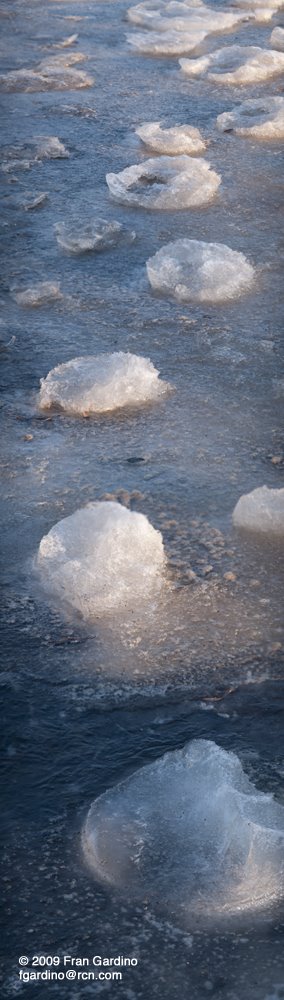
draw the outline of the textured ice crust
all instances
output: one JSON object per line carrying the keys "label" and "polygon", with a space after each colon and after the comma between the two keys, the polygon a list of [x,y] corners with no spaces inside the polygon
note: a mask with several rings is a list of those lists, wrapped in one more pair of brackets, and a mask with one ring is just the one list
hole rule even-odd
{"label": "textured ice crust", "polygon": [[34,307],[42,305],[49,302],[55,301],[63,297],[60,288],[60,282],[42,282],[27,288],[21,291],[13,291],[13,297],[18,304],[23,306]]}
{"label": "textured ice crust", "polygon": [[235,526],[253,532],[269,535],[284,536],[284,488],[280,489],[275,489],[264,486],[255,489],[251,493],[242,495],[236,505],[233,512],[233,522]]}
{"label": "textured ice crust", "polygon": [[129,167],[117,174],[111,173],[106,175],[106,180],[111,194],[115,200],[124,204],[137,205],[147,208],[154,209],[177,210],[199,206],[210,202],[215,195],[221,180],[220,176],[213,170],[208,162],[203,159],[193,160],[187,156],[170,157],[166,156],[160,156]]}
{"label": "textured ice crust", "polygon": [[242,253],[233,250],[225,245],[193,240],[181,239],[163,246],[146,264],[148,276],[152,288],[165,294],[172,295],[180,301],[207,302],[215,303],[237,297],[249,289],[254,281],[254,270]]}
{"label": "textured ice crust", "polygon": [[139,26],[162,33],[167,31],[184,32],[190,36],[204,30],[205,34],[226,32],[233,29],[238,23],[248,19],[254,15],[232,8],[228,11],[213,9],[206,5],[201,5],[197,7],[183,3],[167,3],[151,9],[147,4],[140,4],[128,10],[128,18],[130,22]]}
{"label": "textured ice crust", "polygon": [[138,608],[158,595],[162,584],[162,573],[165,563],[165,557],[162,537],[159,531],[155,530],[143,514],[130,511],[116,502],[99,502],[90,504],[58,522],[41,541],[38,552],[35,567],[40,574],[43,584],[54,598],[73,608],[86,619],[93,619],[106,614]]}
{"label": "textured ice crust", "polygon": [[191,913],[227,915],[265,906],[281,896],[283,887],[284,810],[270,795],[258,791],[245,774],[237,756],[222,749],[212,741],[194,740],[181,750],[168,753],[154,763],[142,768],[95,800],[89,811],[83,832],[83,845],[86,857],[98,878],[137,898],[146,896],[149,902],[166,905],[185,918]]}
{"label": "textured ice crust", "polygon": [[246,46],[235,45],[222,48],[212,53],[197,59],[180,59],[180,66],[186,75],[192,77],[206,76],[209,80],[230,85],[238,84],[243,85],[264,81],[282,73],[284,69],[284,53],[255,46]]}
{"label": "textured ice crust", "polygon": [[172,155],[195,155],[204,152],[206,148],[206,144],[198,128],[188,125],[184,125],[167,128],[161,128],[161,122],[151,122],[143,125],[136,129],[136,133],[145,145],[154,151],[161,154]]}
{"label": "textured ice crust", "polygon": [[275,27],[272,32],[270,39],[270,43],[273,49],[278,50],[284,53],[284,27]]}
{"label": "textured ice crust", "polygon": [[243,136],[250,136],[262,140],[280,140],[284,135],[284,98],[275,96],[259,99],[253,99],[245,101],[230,112],[226,112],[218,116],[217,123],[219,130],[224,132],[233,131],[238,135]]}
{"label": "textured ice crust", "polygon": [[57,407],[69,413],[87,416],[92,413],[109,412],[125,406],[135,407],[161,397],[168,390],[168,384],[159,379],[159,373],[150,360],[130,353],[117,352],[117,353],[75,358],[51,370],[45,379],[41,379],[41,387],[39,397],[39,404],[42,409]]}
{"label": "textured ice crust", "polygon": [[72,254],[78,254],[93,251],[102,251],[122,243],[132,242],[136,235],[134,231],[131,231],[117,221],[110,222],[103,219],[97,218],[84,225],[68,223],[58,223],[54,226],[58,244],[66,251]]}

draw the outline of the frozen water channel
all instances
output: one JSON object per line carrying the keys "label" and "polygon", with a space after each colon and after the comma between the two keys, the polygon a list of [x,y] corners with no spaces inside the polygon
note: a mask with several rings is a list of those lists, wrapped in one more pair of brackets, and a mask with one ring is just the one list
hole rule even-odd
{"label": "frozen water channel", "polygon": [[[280,126],[249,135],[237,127],[267,122],[283,93],[283,75],[244,85],[181,72],[178,54],[142,54],[125,36],[160,32],[157,4],[154,29],[126,18],[129,4],[120,0],[18,0],[1,8],[1,166],[3,259],[1,289],[3,602],[4,775],[8,778],[4,814],[5,874],[9,913],[3,998],[18,997],[18,954],[135,955],[138,967],[125,970],[122,984],[36,984],[39,998],[54,987],[62,997],[86,998],[120,990],[123,1000],[204,1000],[281,1000],[281,905],[278,898],[221,919],[218,913],[179,920],[174,905],[165,912],[158,898],[135,899],[128,885],[123,893],[98,881],[86,862],[80,837],[92,802],[139,769],[195,740],[208,740],[237,757],[250,784],[283,805],[281,751],[283,632],[283,534],[243,530],[232,517],[239,499],[266,485],[273,492],[283,486],[283,367],[281,375],[281,321],[283,313],[280,206],[283,199],[283,156]],[[35,570],[41,541],[59,523],[90,505],[111,502],[132,512],[148,519],[142,561],[155,572],[147,537],[161,538],[162,574],[154,592],[134,570],[135,532],[124,562],[121,535],[114,575],[118,595],[120,570],[131,597],[120,607],[108,596],[113,615],[102,615],[106,546],[99,559],[87,551],[92,616],[81,614],[87,599],[83,553],[77,542],[68,551],[81,567],[68,564],[64,580],[72,577],[73,601],[61,601]],[[253,282],[236,298],[205,301],[181,300],[151,287],[145,263],[177,240],[221,245],[243,255],[253,270]],[[220,180],[213,197],[187,208],[167,204],[167,182],[160,167],[165,152],[170,172],[183,151],[146,145],[153,122],[160,142],[171,128],[193,128],[200,137],[202,160]],[[208,33],[191,62],[233,45],[272,50],[271,33],[284,24],[278,4],[266,4],[270,16],[237,20],[227,32]],[[40,382],[64,364],[64,398],[69,399],[68,363],[77,359],[82,377],[82,400],[71,369],[72,412],[60,405],[39,406]],[[105,180],[138,164],[131,200],[114,200]],[[112,378],[127,378],[120,357],[144,358],[132,377],[130,402],[123,382],[114,387]],[[96,387],[104,412],[94,412],[84,397]],[[84,366],[105,354],[115,360],[97,371]],[[199,150],[191,150],[188,168],[195,173]],[[137,385],[140,379],[157,379],[151,390]],[[220,16],[229,6],[210,1]],[[21,988],[29,999],[33,984]],[[243,1],[229,9],[243,12]]]}

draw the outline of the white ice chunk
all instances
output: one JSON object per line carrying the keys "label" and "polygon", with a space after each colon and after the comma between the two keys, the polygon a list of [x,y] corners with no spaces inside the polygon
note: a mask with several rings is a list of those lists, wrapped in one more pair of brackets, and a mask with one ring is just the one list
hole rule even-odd
{"label": "white ice chunk", "polygon": [[56,238],[59,245],[69,253],[76,254],[93,251],[101,251],[115,246],[120,243],[132,242],[136,235],[134,231],[131,231],[117,221],[110,222],[106,220],[97,218],[84,225],[72,223],[57,223],[55,226]]}
{"label": "white ice chunk", "polygon": [[160,591],[165,560],[162,536],[159,531],[155,530],[143,514],[131,511],[115,502],[99,502],[90,504],[58,522],[41,541],[36,560],[36,567],[44,584],[53,596],[80,612],[86,620],[112,612],[130,610],[156,597]]}
{"label": "white ice chunk", "polygon": [[235,45],[222,48],[199,59],[180,59],[180,66],[185,74],[192,77],[205,75],[208,79],[218,83],[233,85],[238,84],[242,85],[265,81],[282,73],[284,69],[284,54],[273,50],[263,49],[257,46],[246,46]]}
{"label": "white ice chunk", "polygon": [[193,155],[202,153],[206,148],[206,143],[201,134],[198,128],[188,125],[184,125],[167,128],[161,128],[161,122],[153,122],[151,123],[146,123],[135,130],[137,134],[145,145],[154,151],[161,154],[174,155]]}
{"label": "white ice chunk", "polygon": [[243,136],[250,136],[262,140],[278,140],[284,137],[284,98],[275,96],[259,99],[253,99],[245,101],[230,112],[226,112],[218,116],[217,123],[219,130],[224,132],[233,131],[238,135]]}
{"label": "white ice chunk", "polygon": [[280,27],[275,27],[271,34],[270,41],[271,46],[275,50],[284,51],[284,28]]}
{"label": "white ice chunk", "polygon": [[[232,30],[238,23],[251,19],[255,19],[255,15],[232,9],[228,11],[215,10],[205,7],[191,9],[183,4],[179,4],[170,10],[162,7],[157,11],[141,10],[141,7],[132,9],[128,14],[128,19],[142,27],[159,33],[168,31],[179,32],[184,32],[188,35],[203,31],[209,34],[221,33]],[[132,10],[137,11],[134,15]]]}
{"label": "white ice chunk", "polygon": [[284,488],[280,489],[275,489],[264,486],[255,489],[251,493],[242,495],[236,505],[233,512],[233,522],[236,527],[242,528],[252,532],[260,533],[269,535],[284,536]]}
{"label": "white ice chunk", "polygon": [[201,0],[196,0],[190,3],[173,0],[173,2],[160,2],[160,0],[146,0],[146,3],[140,3],[130,8],[127,13],[127,17],[130,22],[136,25],[144,27],[151,27],[153,21],[162,14],[174,19],[177,16],[183,15],[188,17],[192,12],[195,14],[207,9]]}
{"label": "white ice chunk", "polygon": [[284,5],[284,0],[234,0],[234,6],[244,9],[257,9],[261,10],[262,8],[266,9],[275,10],[281,9]]}
{"label": "white ice chunk", "polygon": [[63,298],[62,294],[60,290],[60,282],[40,282],[23,290],[13,291],[13,297],[18,304],[23,306],[34,307],[42,305]]}
{"label": "white ice chunk", "polygon": [[233,250],[225,245],[185,239],[180,239],[163,246],[146,264],[149,281],[153,289],[167,295],[174,296],[178,301],[207,302],[216,303],[238,297],[250,288],[254,279],[254,269],[243,254]]}
{"label": "white ice chunk", "polygon": [[87,416],[92,413],[109,412],[125,406],[135,407],[157,399],[167,392],[169,386],[159,378],[159,373],[149,359],[129,353],[117,352],[118,353],[79,357],[58,366],[50,371],[46,378],[41,380],[41,387],[39,397],[39,404],[42,409],[57,407],[69,413]]}
{"label": "white ice chunk", "polygon": [[172,30],[161,33],[152,31],[138,32],[134,34],[127,34],[127,40],[132,47],[134,49],[141,53],[156,56],[171,55],[180,55],[193,52],[200,46],[207,36],[207,32],[203,30],[197,31],[193,33],[185,33]]}
{"label": "white ice chunk", "polygon": [[203,159],[194,160],[186,156],[171,157],[160,156],[129,167],[117,174],[111,173],[106,175],[106,180],[112,196],[119,202],[123,204],[137,205],[152,209],[178,210],[195,207],[206,204],[214,198],[222,179],[211,167],[209,163]]}
{"label": "white ice chunk", "polygon": [[94,801],[88,813],[83,832],[83,846],[87,860],[97,877],[136,898],[146,898],[150,904],[162,904],[185,920],[192,914],[223,915],[260,908],[280,898],[283,892],[284,856],[284,808],[273,800],[273,796],[259,791],[248,779],[236,754],[224,750],[211,741],[193,740],[182,749],[168,753],[154,762],[138,770],[124,781],[111,788]]}

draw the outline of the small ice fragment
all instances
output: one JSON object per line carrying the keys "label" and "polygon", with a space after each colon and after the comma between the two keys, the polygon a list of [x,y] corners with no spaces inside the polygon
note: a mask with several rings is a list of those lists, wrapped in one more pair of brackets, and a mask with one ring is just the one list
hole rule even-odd
{"label": "small ice fragment", "polygon": [[173,296],[180,301],[207,302],[216,303],[238,297],[250,288],[254,279],[254,269],[243,254],[233,250],[225,245],[185,239],[180,239],[162,247],[146,264],[149,281],[153,289],[167,295]]}
{"label": "small ice fragment", "polygon": [[123,204],[137,205],[151,209],[168,209],[178,210],[195,207],[206,204],[214,198],[221,181],[220,177],[204,159],[193,160],[187,156],[160,156],[129,167],[117,174],[110,173],[105,176],[111,194],[115,200]]}
{"label": "small ice fragment", "polygon": [[233,512],[233,522],[235,526],[256,533],[280,536],[284,536],[284,488],[280,489],[275,489],[264,486],[257,488],[250,493],[242,495],[236,505]]}
{"label": "small ice fragment", "polygon": [[129,353],[117,352],[118,353],[78,357],[51,370],[45,379],[41,379],[41,387],[39,397],[39,406],[43,409],[57,407],[69,413],[86,416],[95,413],[109,412],[125,406],[135,407],[157,399],[166,393],[169,387],[167,383],[159,379],[159,373],[149,359]]}
{"label": "small ice fragment", "polygon": [[101,251],[112,247],[118,244],[131,242],[136,238],[136,233],[128,229],[123,225],[116,221],[110,222],[106,220],[98,218],[84,225],[72,223],[59,223],[55,224],[55,231],[58,244],[69,253],[76,254],[93,251]]}
{"label": "small ice fragment", "polygon": [[84,825],[82,837],[83,847],[88,862],[97,878],[138,899],[144,899],[168,908],[184,921],[191,916],[224,916],[259,909],[281,898],[283,891],[284,808],[274,800],[273,796],[258,790],[247,777],[236,754],[222,749],[212,741],[200,739],[191,741],[183,749],[167,753],[154,762],[143,767],[115,786],[110,788],[93,802]]}
{"label": "small ice fragment", "polygon": [[183,59],[179,60],[181,68],[186,75],[191,77],[204,76],[217,83],[233,85],[237,84],[244,85],[267,80],[281,74],[284,69],[284,54],[273,50],[263,49],[257,46],[246,46],[235,45],[222,48],[198,59]]}
{"label": "small ice fragment", "polygon": [[27,211],[33,210],[38,208],[42,206],[47,201],[48,197],[47,192],[40,192],[36,195],[28,194],[27,193],[25,198],[22,202],[22,207]]}
{"label": "small ice fragment", "polygon": [[85,619],[90,619],[116,611],[121,612],[132,609],[158,596],[162,583],[162,574],[165,564],[165,556],[161,532],[153,528],[145,515],[131,511],[116,502],[91,503],[55,524],[48,534],[42,538],[37,555],[35,568],[39,571],[43,583],[54,597],[80,612]]}
{"label": "small ice fragment", "polygon": [[60,49],[64,48],[62,49],[68,48],[73,45],[77,41],[78,37],[78,34],[74,34],[69,36],[64,39],[59,43],[58,43],[53,47]]}
{"label": "small ice fragment", "polygon": [[226,112],[218,116],[217,121],[217,125],[220,131],[234,131],[237,135],[253,137],[262,140],[280,140],[284,135],[284,98],[276,96],[248,100],[236,107],[230,112]]}
{"label": "small ice fragment", "polygon": [[279,51],[284,52],[284,28],[276,26],[273,30],[270,39],[270,43],[273,49]]}
{"label": "small ice fragment", "polygon": [[3,158],[1,162],[1,168],[4,173],[9,173],[13,170],[23,169],[27,170],[36,164],[48,159],[69,158],[69,152],[57,136],[35,136],[24,144],[20,144],[9,147],[3,151]]}
{"label": "small ice fragment", "polygon": [[151,123],[146,123],[135,130],[142,142],[152,150],[161,154],[172,155],[192,155],[199,154],[205,151],[206,147],[206,143],[201,134],[198,128],[188,125],[182,125],[169,128],[161,128],[161,122],[153,122]]}
{"label": "small ice fragment", "polygon": [[34,307],[42,305],[63,298],[62,294],[60,290],[60,282],[40,282],[21,291],[13,291],[13,297],[18,304],[23,306]]}

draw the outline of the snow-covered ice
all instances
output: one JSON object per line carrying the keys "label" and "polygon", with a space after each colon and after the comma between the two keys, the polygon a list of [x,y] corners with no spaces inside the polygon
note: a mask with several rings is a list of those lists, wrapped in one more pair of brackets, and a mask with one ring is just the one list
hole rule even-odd
{"label": "snow-covered ice", "polygon": [[186,156],[160,156],[129,167],[117,174],[111,172],[105,176],[111,194],[115,200],[124,204],[137,205],[152,209],[172,209],[179,210],[203,205],[211,201],[214,197],[221,181],[220,176],[213,170],[208,162],[203,159],[194,160]]}
{"label": "snow-covered ice", "polygon": [[273,49],[278,50],[284,52],[284,28],[279,26],[278,26],[273,29],[270,39],[270,43]]}
{"label": "snow-covered ice", "polygon": [[59,223],[55,224],[55,230],[57,242],[63,249],[72,254],[79,254],[92,251],[98,251],[107,249],[122,243],[132,242],[135,238],[135,232],[128,229],[120,223],[115,221],[108,221],[100,218],[96,218],[87,223],[83,224],[79,222],[75,223]]}
{"label": "snow-covered ice", "polygon": [[284,808],[275,801],[272,795],[261,792],[249,781],[236,754],[222,749],[213,742],[201,739],[190,742],[183,749],[168,753],[154,762],[142,768],[100,796],[91,806],[84,826],[82,840],[87,861],[98,878],[137,898],[147,898],[149,903],[163,904],[185,919],[191,914],[221,915],[257,909],[281,897],[283,890],[284,860]]}
{"label": "snow-covered ice", "polygon": [[42,409],[57,407],[69,413],[87,416],[93,413],[109,412],[125,406],[135,407],[147,402],[156,400],[166,393],[169,387],[167,383],[159,379],[159,373],[149,359],[129,353],[118,352],[112,354],[78,357],[58,366],[50,371],[46,378],[42,379],[39,397],[39,404]]}
{"label": "snow-covered ice", "polygon": [[39,306],[49,302],[55,301],[63,297],[60,288],[60,282],[41,282],[22,290],[12,290],[13,297],[17,303],[19,305],[31,307]]}
{"label": "snow-covered ice", "polygon": [[196,59],[183,59],[179,60],[181,68],[186,75],[192,77],[206,76],[210,80],[219,83],[231,85],[239,84],[244,85],[258,82],[262,82],[279,75],[284,71],[284,54],[271,49],[263,49],[258,46],[248,46],[235,45],[225,47]]}
{"label": "snow-covered ice", "polygon": [[263,486],[257,488],[250,493],[242,495],[236,505],[233,512],[233,522],[235,526],[253,532],[269,535],[284,536],[284,488],[276,489]]}
{"label": "snow-covered ice", "polygon": [[39,572],[42,582],[52,597],[75,609],[86,619],[91,619],[108,613],[136,609],[155,598],[160,592],[165,559],[162,536],[150,523],[145,515],[128,510],[117,502],[105,502],[91,503],[55,524],[46,536],[42,538],[35,562],[35,569]]}
{"label": "snow-covered ice", "polygon": [[254,278],[254,269],[243,254],[233,250],[225,245],[185,239],[180,239],[163,246],[146,264],[149,281],[153,289],[167,295],[172,295],[180,301],[205,302],[217,303],[237,297],[247,291],[252,285]]}
{"label": "snow-covered ice", "polygon": [[161,122],[153,122],[151,123],[146,123],[135,129],[136,133],[145,145],[154,151],[161,154],[172,155],[193,155],[202,153],[206,148],[206,143],[201,134],[198,128],[188,125],[182,125],[169,128],[161,128]]}
{"label": "snow-covered ice", "polygon": [[241,136],[251,136],[257,139],[264,140],[278,140],[284,137],[284,98],[280,96],[254,99],[245,101],[230,112],[226,112],[218,116],[217,123],[219,130],[225,132],[232,131]]}

